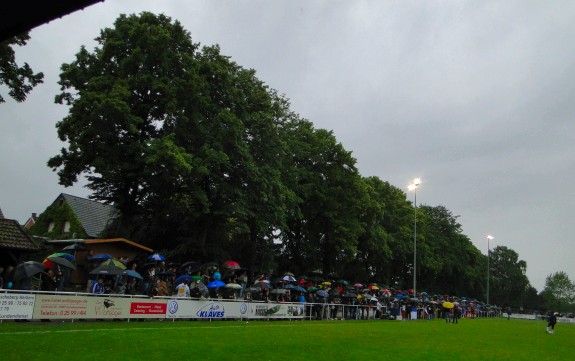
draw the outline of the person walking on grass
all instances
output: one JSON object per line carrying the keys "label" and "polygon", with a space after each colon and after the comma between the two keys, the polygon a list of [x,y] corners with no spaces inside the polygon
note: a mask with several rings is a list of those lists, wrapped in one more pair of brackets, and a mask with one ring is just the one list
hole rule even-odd
{"label": "person walking on grass", "polygon": [[555,312],[556,313],[550,312],[547,319],[548,324],[547,322],[546,332],[549,334],[554,334],[555,323],[556,324],[557,322],[557,318],[558,314],[559,313]]}

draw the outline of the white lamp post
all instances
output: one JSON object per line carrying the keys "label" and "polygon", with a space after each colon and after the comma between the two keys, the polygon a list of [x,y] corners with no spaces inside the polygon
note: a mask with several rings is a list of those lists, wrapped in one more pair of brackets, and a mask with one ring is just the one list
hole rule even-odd
{"label": "white lamp post", "polygon": [[417,244],[417,202],[416,191],[418,187],[421,183],[421,178],[414,178],[413,183],[408,186],[408,189],[414,191],[414,248],[413,271],[413,289],[414,297],[416,297],[416,266]]}
{"label": "white lamp post", "polygon": [[489,288],[490,282],[489,284],[490,272],[490,264],[489,266],[490,258],[490,247],[489,243],[494,237],[490,234],[486,235],[488,247],[487,254],[487,285],[486,300],[488,305],[489,303]]}

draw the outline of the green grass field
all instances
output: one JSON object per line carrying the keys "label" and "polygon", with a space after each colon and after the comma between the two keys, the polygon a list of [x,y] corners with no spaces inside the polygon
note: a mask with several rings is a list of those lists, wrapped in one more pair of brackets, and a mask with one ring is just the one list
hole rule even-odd
{"label": "green grass field", "polygon": [[493,319],[463,319],[457,324],[446,324],[443,320],[425,321],[253,321],[248,323],[234,321],[94,322],[35,322],[23,323],[5,322],[0,324],[0,348],[3,360],[131,360],[366,360],[569,360],[575,358],[575,324],[558,324],[554,335],[545,334],[545,321]]}

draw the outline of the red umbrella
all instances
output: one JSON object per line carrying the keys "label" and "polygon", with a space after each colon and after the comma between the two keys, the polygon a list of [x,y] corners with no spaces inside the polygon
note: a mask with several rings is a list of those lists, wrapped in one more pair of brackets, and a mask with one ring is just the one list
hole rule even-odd
{"label": "red umbrella", "polygon": [[354,284],[355,289],[356,288],[360,288],[363,287],[363,284],[359,283],[358,283]]}
{"label": "red umbrella", "polygon": [[224,262],[224,266],[231,269],[237,269],[241,268],[238,262],[233,261],[229,260],[229,261]]}

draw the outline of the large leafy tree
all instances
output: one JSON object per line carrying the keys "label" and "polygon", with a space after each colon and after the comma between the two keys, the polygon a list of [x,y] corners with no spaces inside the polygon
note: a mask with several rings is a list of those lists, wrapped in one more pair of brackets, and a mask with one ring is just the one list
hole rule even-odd
{"label": "large leafy tree", "polygon": [[418,244],[418,262],[417,273],[419,289],[435,290],[443,293],[477,297],[481,296],[482,285],[485,278],[483,258],[480,252],[462,232],[461,226],[457,221],[458,217],[453,215],[448,209],[443,206],[434,207],[423,205],[419,209]]}
{"label": "large leafy tree", "polygon": [[81,174],[87,175],[88,187],[94,191],[93,198],[115,204],[124,215],[141,213],[142,202],[147,195],[146,186],[149,179],[163,175],[165,158],[158,157],[158,149],[170,148],[171,161],[179,167],[177,176],[185,176],[187,168],[181,156],[182,150],[168,140],[161,138],[166,134],[164,127],[174,122],[181,111],[181,102],[188,101],[188,85],[194,74],[188,70],[193,67],[193,56],[197,46],[192,43],[189,35],[178,22],[172,23],[168,17],[144,13],[140,16],[121,16],[116,20],[114,29],[104,29],[96,40],[99,45],[92,53],[82,47],[74,62],[62,65],[60,81],[62,92],[56,98],[56,102],[71,105],[69,113],[57,126],[60,139],[69,142],[68,148],[63,148],[60,154],[50,159],[48,165],[58,171],[60,183],[65,186],[71,186]]}
{"label": "large leafy tree", "polygon": [[347,265],[347,273],[353,275],[356,280],[368,280],[394,287],[405,288],[411,264],[408,257],[412,255],[411,241],[412,237],[412,231],[413,209],[407,200],[403,191],[376,177],[369,177],[364,179],[367,194],[367,198],[364,202],[361,217],[365,225],[364,231],[358,238],[358,252],[355,260]]}
{"label": "large leafy tree", "polygon": [[315,129],[309,121],[295,118],[283,128],[282,133],[285,137],[287,150],[283,179],[293,198],[289,203],[294,204],[287,213],[287,227],[281,235],[283,264],[289,264],[297,270],[304,272],[319,269],[328,274],[341,271],[346,263],[355,256],[358,235],[362,232],[363,226],[359,217],[366,194],[353,157],[336,139],[331,132],[323,129]]}
{"label": "large leafy tree", "polygon": [[278,132],[288,104],[255,77],[255,72],[241,67],[222,54],[217,46],[199,48],[180,24],[165,16],[143,13],[138,16],[120,16],[112,29],[104,29],[97,39],[99,46],[92,53],[82,48],[72,64],[63,64],[61,78],[62,92],[55,101],[71,105],[70,114],[57,125],[60,139],[71,144],[47,163],[58,171],[61,185],[72,185],[80,174],[87,174],[88,186],[94,191],[93,198],[117,205],[121,212],[123,223],[115,225],[111,232],[122,232],[131,238],[160,247],[174,249],[176,253],[203,258],[228,258],[229,250],[246,245],[254,246],[254,252],[246,262],[253,263],[269,257],[273,243],[270,236],[275,228],[282,224],[286,190],[280,179],[284,151]]}
{"label": "large leafy tree", "polygon": [[529,282],[526,275],[527,265],[525,261],[519,259],[518,254],[510,248],[503,246],[497,246],[490,254],[490,302],[497,305],[501,306],[520,307],[529,286]]}
{"label": "large leafy tree", "polygon": [[545,286],[542,295],[548,308],[560,311],[562,306],[563,307],[575,302],[575,284],[571,281],[566,273],[562,271],[551,274],[546,277]]}
{"label": "large leafy tree", "polygon": [[[8,87],[10,97],[19,102],[25,101],[28,95],[34,87],[43,82],[44,75],[40,72],[35,74],[27,62],[20,66],[16,62],[13,46],[25,46],[30,38],[28,33],[24,33],[0,43],[0,85],[4,85]],[[4,103],[5,99],[0,95],[0,103]]]}

